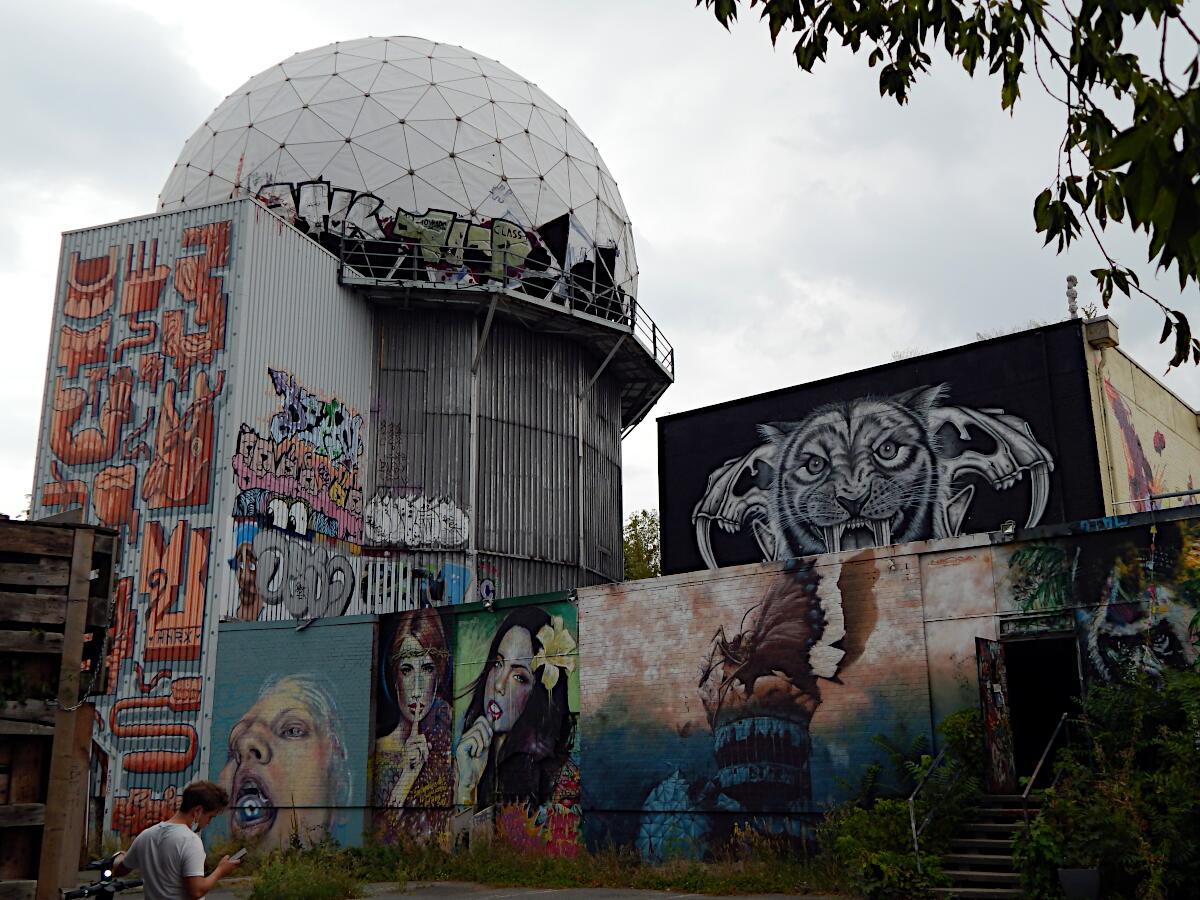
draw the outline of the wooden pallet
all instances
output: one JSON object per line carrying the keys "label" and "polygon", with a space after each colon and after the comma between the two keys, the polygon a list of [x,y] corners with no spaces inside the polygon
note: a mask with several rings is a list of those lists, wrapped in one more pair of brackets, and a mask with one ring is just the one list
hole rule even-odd
{"label": "wooden pallet", "polygon": [[102,688],[104,631],[108,624],[116,539],[113,531],[72,523],[31,523],[0,519],[0,900],[19,898],[53,899],[77,875],[84,840],[92,724],[95,713],[83,694]]}

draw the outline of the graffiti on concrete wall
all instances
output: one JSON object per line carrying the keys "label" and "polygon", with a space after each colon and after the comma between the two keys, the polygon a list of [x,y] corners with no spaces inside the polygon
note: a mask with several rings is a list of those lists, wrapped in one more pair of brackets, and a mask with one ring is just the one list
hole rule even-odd
{"label": "graffiti on concrete wall", "polygon": [[274,527],[305,534],[312,532],[334,538],[359,541],[362,533],[363,505],[359,466],[363,450],[363,417],[335,398],[326,399],[298,384],[293,376],[273,368],[267,371],[282,408],[271,417],[267,434],[260,434],[251,424],[242,424],[233,461],[234,476],[240,491],[234,516],[268,518]]}
{"label": "graffiti on concrete wall", "polygon": [[96,741],[113,766],[109,770],[108,824],[112,828],[130,835],[178,802],[174,791],[196,776],[201,699],[200,661],[208,595],[207,575],[212,546],[213,471],[216,459],[215,416],[225,390],[225,322],[228,300],[225,283],[233,245],[231,221],[184,226],[170,218],[134,225],[136,236],[85,258],[69,235],[64,277],[58,288],[57,339],[52,342],[46,431],[37,476],[34,516],[80,508],[91,520],[118,530],[122,544],[105,666],[107,694],[99,699]]}
{"label": "graffiti on concrete wall", "polygon": [[371,498],[363,514],[366,542],[393,545],[417,549],[451,549],[463,547],[467,544],[469,526],[467,514],[447,498],[436,498],[381,495]]}
{"label": "graffiti on concrete wall", "polygon": [[298,632],[290,623],[232,623],[221,626],[213,704],[212,750],[209,775],[230,793],[229,813],[214,822],[214,831],[244,845],[272,849],[297,844],[309,845],[331,838],[341,843],[357,843],[362,833],[364,796],[369,748],[373,623],[355,621],[314,626]]}
{"label": "graffiti on concrete wall", "polygon": [[570,857],[578,852],[581,815],[578,751],[575,736],[579,704],[579,654],[575,608],[566,602],[553,605],[514,607],[502,616],[482,612],[458,617],[455,642],[456,724],[454,802],[460,811],[451,827],[456,834],[492,827],[499,838],[523,850]]}
{"label": "graffiti on concrete wall", "polygon": [[1035,526],[1045,510],[1054,462],[1048,450],[1038,442],[1027,422],[1002,410],[947,405],[947,384],[922,387],[888,397],[865,397],[820,406],[798,422],[761,424],[762,443],[740,458],[731,459],[709,474],[707,488],[691,514],[699,550],[710,569],[720,565],[712,543],[713,526],[725,532],[749,531],[753,535],[765,560],[770,560],[957,535],[979,490],[1006,491],[1027,476],[1033,495],[1018,524]]}
{"label": "graffiti on concrete wall", "polygon": [[375,809],[374,832],[377,839],[389,843],[406,839],[439,840],[448,832],[453,797],[453,767],[452,763],[454,675],[451,652],[453,630],[452,621],[436,610],[426,608],[389,616],[381,620],[377,668],[374,773]]}
{"label": "graffiti on concrete wall", "polygon": [[1008,572],[1001,589],[1002,608],[1012,617],[1063,612],[1073,618],[1086,677],[1091,681],[1108,682],[1123,680],[1139,673],[1157,679],[1165,669],[1192,666],[1200,655],[1200,526],[1186,520],[1162,523],[1151,529],[1123,528],[1075,538],[1029,544],[1013,550],[1007,560]]}
{"label": "graffiti on concrete wall", "polygon": [[808,836],[829,802],[845,798],[843,780],[879,758],[875,735],[929,735],[929,690],[924,655],[920,582],[911,571],[865,553],[839,562],[800,560],[696,576],[685,582],[595,590],[580,598],[581,656],[589,661],[582,678],[584,794],[588,810],[584,823],[589,846],[633,846],[649,861],[679,856],[702,857],[721,848],[742,828],[798,841]]}

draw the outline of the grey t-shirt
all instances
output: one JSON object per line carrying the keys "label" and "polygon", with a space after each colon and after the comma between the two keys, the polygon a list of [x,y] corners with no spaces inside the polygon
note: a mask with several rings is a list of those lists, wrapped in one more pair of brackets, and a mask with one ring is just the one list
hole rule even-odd
{"label": "grey t-shirt", "polygon": [[183,878],[204,875],[205,853],[201,837],[186,826],[163,821],[141,832],[135,839],[121,862],[128,868],[139,870],[144,883],[143,893],[146,900],[188,900]]}

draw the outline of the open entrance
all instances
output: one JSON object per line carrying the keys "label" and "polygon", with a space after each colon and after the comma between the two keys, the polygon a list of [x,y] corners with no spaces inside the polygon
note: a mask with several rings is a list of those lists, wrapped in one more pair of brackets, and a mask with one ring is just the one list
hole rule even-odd
{"label": "open entrance", "polygon": [[1077,714],[1080,685],[1077,643],[1073,636],[1058,636],[1004,641],[1004,649],[1016,769],[1018,776],[1031,776],[1063,712]]}

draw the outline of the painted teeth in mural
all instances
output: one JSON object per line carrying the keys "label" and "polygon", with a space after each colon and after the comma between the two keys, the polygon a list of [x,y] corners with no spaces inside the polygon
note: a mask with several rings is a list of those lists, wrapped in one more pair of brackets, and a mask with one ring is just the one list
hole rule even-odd
{"label": "painted teeth in mural", "polygon": [[[1021,525],[1035,526],[1045,511],[1054,462],[1048,450],[1038,442],[1026,420],[997,409],[974,409],[945,404],[949,385],[923,386],[888,397],[867,397],[823,405],[798,422],[761,424],[762,443],[744,456],[729,460],[709,475],[707,489],[691,515],[698,546],[706,565],[719,567],[710,528],[753,533],[765,561],[958,535],[978,489],[1007,491],[1028,474],[1032,498]],[[987,450],[963,445],[982,439]]]}

